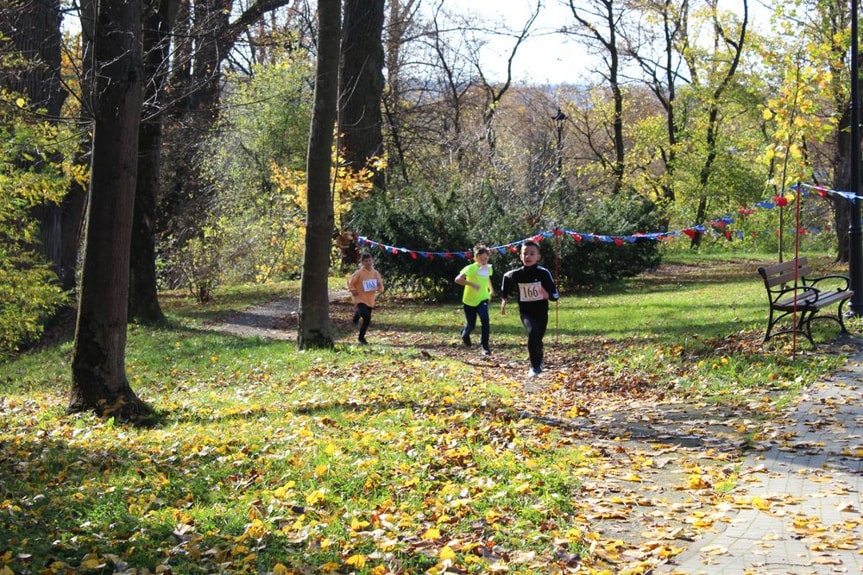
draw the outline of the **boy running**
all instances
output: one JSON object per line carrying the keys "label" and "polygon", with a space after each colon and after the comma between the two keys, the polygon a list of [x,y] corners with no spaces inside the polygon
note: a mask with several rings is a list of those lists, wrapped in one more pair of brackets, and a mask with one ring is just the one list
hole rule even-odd
{"label": "boy running", "polygon": [[539,244],[531,239],[522,243],[521,252],[522,267],[511,270],[504,275],[501,290],[501,314],[505,316],[507,300],[511,293],[515,292],[518,299],[520,318],[527,332],[528,340],[527,344],[531,366],[527,377],[534,378],[543,370],[543,341],[548,321],[549,301],[558,301],[559,294],[552,275],[548,270],[538,264],[541,258]]}
{"label": "boy running", "polygon": [[384,286],[381,274],[374,268],[372,254],[364,253],[361,258],[361,267],[350,276],[347,286],[351,294],[355,309],[352,323],[356,324],[362,319],[359,330],[358,341],[362,346],[367,344],[365,335],[370,324],[373,310],[375,306],[376,294],[384,292]]}
{"label": "boy running", "polygon": [[477,245],[474,249],[474,262],[463,268],[454,280],[456,284],[464,286],[462,301],[466,323],[461,332],[462,340],[467,347],[472,345],[470,334],[475,330],[477,317],[479,317],[481,324],[481,342],[482,352],[485,356],[490,354],[489,341],[490,332],[489,301],[494,294],[491,281],[492,267],[488,262],[490,254],[488,248],[482,245]]}

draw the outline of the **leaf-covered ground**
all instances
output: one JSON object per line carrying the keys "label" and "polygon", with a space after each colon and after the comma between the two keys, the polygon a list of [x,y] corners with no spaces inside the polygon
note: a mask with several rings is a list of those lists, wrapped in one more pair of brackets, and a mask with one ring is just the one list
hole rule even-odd
{"label": "leaf-covered ground", "polygon": [[548,369],[537,379],[526,379],[526,354],[520,329],[496,319],[493,355],[483,356],[459,344],[456,315],[430,319],[422,304],[391,298],[376,313],[368,347],[354,346],[349,304],[337,297],[331,311],[340,340],[337,352],[298,352],[273,333],[295,334],[297,318],[282,306],[247,309],[201,328],[131,329],[127,364],[133,388],[164,415],[161,425],[148,429],[126,428],[85,416],[63,416],[69,345],[0,368],[0,417],[0,573],[124,573],[647,573],[678,555],[700,533],[718,526],[748,502],[738,464],[743,454],[780,433],[771,422],[787,409],[789,393],[843,360],[833,353],[802,353],[793,362],[775,350],[764,350],[754,329],[692,345],[577,336],[551,328],[546,339]]}

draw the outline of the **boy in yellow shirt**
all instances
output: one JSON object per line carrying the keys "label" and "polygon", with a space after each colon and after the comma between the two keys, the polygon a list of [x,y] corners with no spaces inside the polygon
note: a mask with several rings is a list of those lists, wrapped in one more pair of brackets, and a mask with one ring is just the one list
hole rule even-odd
{"label": "boy in yellow shirt", "polygon": [[484,355],[490,355],[489,341],[490,333],[489,302],[494,293],[492,285],[492,266],[488,263],[490,252],[484,245],[477,245],[474,249],[474,262],[463,268],[455,279],[455,283],[464,286],[462,301],[466,322],[461,332],[462,340],[467,347],[471,346],[471,340],[470,335],[476,327],[476,320],[478,316],[481,322],[481,345]]}

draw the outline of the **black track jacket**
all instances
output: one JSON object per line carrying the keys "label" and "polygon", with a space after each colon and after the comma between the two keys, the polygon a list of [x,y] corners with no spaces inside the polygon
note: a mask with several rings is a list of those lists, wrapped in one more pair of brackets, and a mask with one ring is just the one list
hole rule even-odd
{"label": "black track jacket", "polygon": [[[501,296],[508,299],[514,291],[518,295],[519,312],[523,314],[548,313],[548,301],[555,301],[559,300],[559,294],[552,275],[548,269],[539,265],[528,267],[524,266],[509,271],[504,275],[501,288]],[[549,300],[539,299],[538,290],[538,283],[544,287],[549,296]]]}

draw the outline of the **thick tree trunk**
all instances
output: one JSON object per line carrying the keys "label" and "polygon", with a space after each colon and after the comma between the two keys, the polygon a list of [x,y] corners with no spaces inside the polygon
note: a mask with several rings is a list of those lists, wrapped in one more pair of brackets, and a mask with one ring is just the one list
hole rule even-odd
{"label": "thick tree trunk", "polygon": [[155,259],[155,225],[157,198],[160,182],[161,122],[158,118],[151,121],[146,121],[141,124],[139,138],[138,172],[132,230],[130,258],[130,283],[128,319],[152,324],[164,322],[165,318],[158,301],[157,278]]}
{"label": "thick tree trunk", "polygon": [[319,32],[314,105],[307,160],[307,179],[308,201],[304,261],[300,296],[298,345],[300,349],[333,347],[333,341],[329,315],[328,275],[334,225],[334,213],[332,193],[330,185],[331,153],[337,108],[340,23],[341,17],[340,0],[318,0]]}
{"label": "thick tree trunk", "polygon": [[[836,130],[837,141],[834,150],[833,162],[834,166],[834,177],[833,188],[840,190],[851,190],[851,165],[850,150],[851,146],[850,129],[851,119],[849,106],[845,106],[839,120]],[[851,203],[844,199],[834,199],[834,225],[837,238],[837,249],[836,262],[846,263],[850,262],[850,241]]]}
{"label": "thick tree trunk", "polygon": [[72,387],[68,412],[91,410],[100,415],[126,421],[139,420],[152,414],[151,409],[137,397],[128,382],[125,372],[126,327],[129,283],[129,255],[137,166],[138,132],[143,99],[142,66],[140,48],[141,6],[137,0],[118,0],[99,4],[96,14],[94,45],[94,77],[92,103],[94,115],[90,197],[85,234],[84,260],[72,363]]}
{"label": "thick tree trunk", "polygon": [[176,0],[153,0],[147,3],[142,27],[144,62],[144,76],[147,80],[144,116],[139,133],[138,166],[130,259],[129,320],[136,320],[146,323],[162,323],[165,319],[158,300],[155,230],[156,211],[161,180],[162,124],[162,113],[164,90],[167,83],[167,65],[170,55],[170,34],[173,23],[172,16],[176,11]]}
{"label": "thick tree trunk", "polygon": [[[383,148],[381,104],[384,86],[383,68],[384,64],[384,52],[382,42],[382,31],[384,20],[384,0],[345,0],[341,53],[339,133],[342,139],[340,145],[346,164],[356,171],[366,168],[370,159],[381,156]],[[383,173],[377,172],[375,180],[376,186],[383,187]]]}

